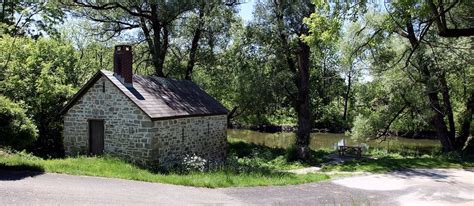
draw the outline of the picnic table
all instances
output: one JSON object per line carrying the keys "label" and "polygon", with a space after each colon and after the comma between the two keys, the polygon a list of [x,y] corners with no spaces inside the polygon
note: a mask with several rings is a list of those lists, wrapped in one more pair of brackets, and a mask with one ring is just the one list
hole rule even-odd
{"label": "picnic table", "polygon": [[352,146],[340,145],[338,148],[338,152],[341,157],[346,155],[346,153],[351,153],[355,154],[358,158],[361,158],[362,154],[362,147],[360,146]]}

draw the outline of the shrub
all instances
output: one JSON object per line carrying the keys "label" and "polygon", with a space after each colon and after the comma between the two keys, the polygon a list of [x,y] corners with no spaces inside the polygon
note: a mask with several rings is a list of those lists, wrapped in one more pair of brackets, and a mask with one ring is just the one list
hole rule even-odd
{"label": "shrub", "polygon": [[24,149],[30,145],[36,140],[37,136],[37,129],[30,118],[27,117],[24,110],[19,105],[5,97],[0,95],[0,146],[9,146],[15,149],[20,150]]}
{"label": "shrub", "polygon": [[192,155],[186,155],[182,161],[181,164],[185,172],[191,172],[196,171],[203,172],[206,170],[206,166],[208,162],[207,160],[194,154]]}

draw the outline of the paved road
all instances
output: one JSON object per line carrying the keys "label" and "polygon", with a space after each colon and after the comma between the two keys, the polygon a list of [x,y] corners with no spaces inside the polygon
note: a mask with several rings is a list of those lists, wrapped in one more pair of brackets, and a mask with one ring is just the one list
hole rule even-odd
{"label": "paved road", "polygon": [[280,186],[214,189],[190,187],[95,177],[74,176],[59,174],[35,174],[24,172],[18,172],[0,171],[0,205],[134,205],[181,205],[186,204],[209,205],[247,205],[251,204],[262,205],[417,205],[474,205],[474,170],[410,170],[380,175],[372,175],[349,177],[323,182],[289,186]]}

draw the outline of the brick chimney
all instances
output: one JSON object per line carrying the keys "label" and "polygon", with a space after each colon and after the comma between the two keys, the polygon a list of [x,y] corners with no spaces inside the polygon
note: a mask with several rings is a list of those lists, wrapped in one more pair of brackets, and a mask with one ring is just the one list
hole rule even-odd
{"label": "brick chimney", "polygon": [[114,75],[127,87],[132,87],[132,47],[129,45],[117,45],[115,46],[114,57]]}

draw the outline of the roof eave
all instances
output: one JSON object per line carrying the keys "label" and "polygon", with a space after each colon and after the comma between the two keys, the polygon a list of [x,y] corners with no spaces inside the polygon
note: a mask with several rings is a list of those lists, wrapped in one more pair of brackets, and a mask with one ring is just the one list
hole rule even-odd
{"label": "roof eave", "polygon": [[212,114],[202,114],[184,115],[169,116],[161,117],[156,117],[152,118],[151,117],[152,121],[167,120],[172,119],[187,118],[198,117],[215,116],[226,115],[229,113],[216,113]]}

